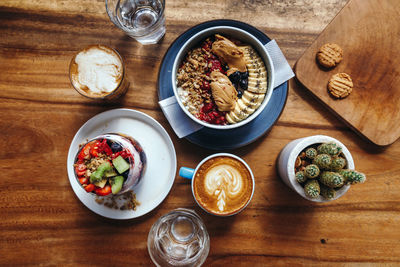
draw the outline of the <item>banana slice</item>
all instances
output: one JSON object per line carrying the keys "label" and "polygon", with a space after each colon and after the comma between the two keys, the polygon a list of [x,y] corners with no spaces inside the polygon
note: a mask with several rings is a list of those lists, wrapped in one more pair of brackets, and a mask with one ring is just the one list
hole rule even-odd
{"label": "banana slice", "polygon": [[244,53],[244,57],[246,61],[246,66],[249,74],[248,83],[248,88],[244,92],[241,98],[237,100],[237,101],[233,110],[226,114],[226,120],[231,124],[237,123],[245,119],[255,112],[262,103],[265,97],[265,94],[267,90],[267,72],[263,61],[254,49],[250,46],[241,46],[241,48]]}
{"label": "banana slice", "polygon": [[256,109],[260,106],[263,101],[265,97],[265,94],[257,94],[250,92],[246,90],[243,95],[241,99],[246,105],[254,109]]}
{"label": "banana slice", "polygon": [[245,104],[244,104],[243,100],[239,99],[236,103],[235,107],[233,111],[233,112],[236,116],[238,118],[241,120],[243,120],[247,118],[250,114],[254,113],[255,109],[253,109]]}
{"label": "banana slice", "polygon": [[239,121],[234,120],[230,114],[231,113],[227,113],[225,117],[227,118],[225,119],[229,122],[227,123],[234,124],[238,122]]}
{"label": "banana slice", "polygon": [[239,99],[237,102],[239,109],[240,107],[240,112],[246,114],[246,118],[247,117],[251,114],[255,112],[255,108],[253,108],[250,104],[249,106],[247,101],[246,103],[243,99]]}

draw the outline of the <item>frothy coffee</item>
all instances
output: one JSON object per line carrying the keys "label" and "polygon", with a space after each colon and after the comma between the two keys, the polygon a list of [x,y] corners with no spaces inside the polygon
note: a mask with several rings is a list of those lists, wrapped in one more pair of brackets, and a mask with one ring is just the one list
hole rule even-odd
{"label": "frothy coffee", "polygon": [[70,77],[73,85],[81,94],[94,98],[101,98],[111,94],[118,89],[118,91],[125,89],[126,88],[120,88],[124,77],[124,69],[122,61],[118,53],[108,47],[101,45],[94,45],[86,48],[75,55],[71,62],[70,69]]}
{"label": "frothy coffee", "polygon": [[217,156],[206,161],[199,167],[195,175],[193,183],[193,192],[198,203],[204,208],[211,213],[219,215],[227,215],[232,214],[240,210],[247,205],[252,195],[253,189],[253,180],[250,172],[242,162],[234,158],[226,156]]}

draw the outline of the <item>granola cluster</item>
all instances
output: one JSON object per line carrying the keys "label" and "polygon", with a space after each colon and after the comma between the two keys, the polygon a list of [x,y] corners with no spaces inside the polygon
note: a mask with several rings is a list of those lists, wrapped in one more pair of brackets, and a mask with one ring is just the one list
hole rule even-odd
{"label": "granola cluster", "polygon": [[207,61],[210,58],[215,57],[211,52],[202,47],[198,47],[188,52],[187,56],[180,67],[177,74],[177,85],[179,89],[179,93],[183,103],[193,115],[197,115],[202,107],[206,103],[211,103],[211,99],[212,97],[210,89],[210,78],[208,74],[211,72],[212,63]]}

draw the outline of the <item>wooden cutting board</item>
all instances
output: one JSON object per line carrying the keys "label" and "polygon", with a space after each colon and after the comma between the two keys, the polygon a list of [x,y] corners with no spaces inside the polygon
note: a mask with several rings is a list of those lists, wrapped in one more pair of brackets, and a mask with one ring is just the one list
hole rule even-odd
{"label": "wooden cutting board", "polygon": [[[296,63],[295,72],[298,80],[313,94],[332,111],[359,133],[377,145],[386,146],[396,141],[400,136],[400,0],[350,0],[346,5],[306,51]],[[329,42],[336,43],[342,47],[344,52],[344,57],[342,62],[334,68],[329,70],[322,69],[316,62],[316,53],[322,45]],[[331,76],[339,72],[348,73],[352,78],[354,85],[352,93],[346,99],[338,100],[331,97],[327,90],[327,85]]]}

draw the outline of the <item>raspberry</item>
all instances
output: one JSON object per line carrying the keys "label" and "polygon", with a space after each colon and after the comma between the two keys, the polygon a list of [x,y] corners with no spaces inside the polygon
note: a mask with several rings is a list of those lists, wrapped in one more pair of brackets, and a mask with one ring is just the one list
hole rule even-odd
{"label": "raspberry", "polygon": [[211,68],[211,71],[217,70],[221,72],[223,72],[220,61],[218,60],[211,60],[208,62],[212,64],[210,70]]}
{"label": "raspberry", "polygon": [[204,80],[203,81],[202,88],[206,90],[210,90],[211,89],[210,84],[208,81]]}
{"label": "raspberry", "polygon": [[219,118],[221,115],[216,111],[214,111],[210,113],[216,118]]}
{"label": "raspberry", "polygon": [[207,103],[209,104],[205,104],[202,108],[201,111],[205,113],[207,113],[213,109],[213,105],[211,103]]}

